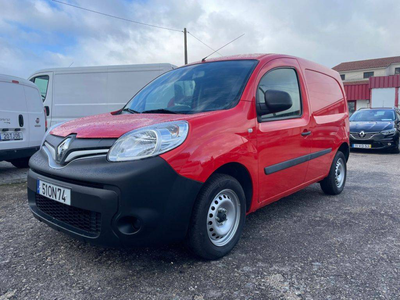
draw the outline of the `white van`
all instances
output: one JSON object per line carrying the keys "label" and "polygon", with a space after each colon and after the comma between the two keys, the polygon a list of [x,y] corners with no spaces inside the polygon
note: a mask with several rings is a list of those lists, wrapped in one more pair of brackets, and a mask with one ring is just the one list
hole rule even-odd
{"label": "white van", "polygon": [[165,63],[159,64],[122,65],[116,66],[84,67],[62,68],[47,69],[39,71],[30,76],[29,80],[33,82],[39,87],[48,117],[49,127],[55,124],[77,118],[109,112],[119,110],[143,87],[155,78],[162,74],[175,68],[176,66]]}
{"label": "white van", "polygon": [[28,167],[29,158],[38,150],[46,130],[46,118],[40,92],[36,85],[29,81],[21,78],[0,74],[0,161],[8,161],[18,168]]}

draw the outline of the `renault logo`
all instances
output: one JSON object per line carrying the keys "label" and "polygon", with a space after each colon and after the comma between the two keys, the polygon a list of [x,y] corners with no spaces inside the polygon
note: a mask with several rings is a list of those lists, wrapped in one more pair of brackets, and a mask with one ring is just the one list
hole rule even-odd
{"label": "renault logo", "polygon": [[365,132],[363,131],[362,130],[359,134],[359,136],[363,138],[364,137],[366,136]]}
{"label": "renault logo", "polygon": [[57,148],[57,161],[61,161],[64,155],[68,149],[72,139],[71,138],[67,138],[61,142]]}

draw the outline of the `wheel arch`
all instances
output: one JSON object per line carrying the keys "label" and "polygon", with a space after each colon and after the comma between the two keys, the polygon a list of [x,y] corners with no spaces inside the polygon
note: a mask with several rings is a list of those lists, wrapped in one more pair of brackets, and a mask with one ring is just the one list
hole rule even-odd
{"label": "wheel arch", "polygon": [[241,185],[244,191],[246,199],[246,212],[249,212],[251,206],[254,193],[253,192],[253,182],[250,173],[247,168],[243,165],[239,163],[235,162],[231,162],[225,164],[221,166],[212,173],[224,174],[234,177]]}
{"label": "wheel arch", "polygon": [[349,158],[350,152],[350,148],[348,144],[349,143],[343,142],[345,143],[342,143],[338,149],[338,151],[340,151],[345,155],[346,161],[347,162]]}

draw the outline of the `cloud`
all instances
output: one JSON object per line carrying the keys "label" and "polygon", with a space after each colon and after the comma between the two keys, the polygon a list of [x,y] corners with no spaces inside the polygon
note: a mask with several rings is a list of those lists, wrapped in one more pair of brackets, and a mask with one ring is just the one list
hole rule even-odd
{"label": "cloud", "polygon": [[[285,53],[306,58],[331,67],[343,61],[399,55],[400,41],[396,16],[400,14],[400,2],[393,0],[383,1],[328,1],[310,0],[296,1],[282,0],[214,1],[210,0],[196,1],[161,0],[129,1],[64,0],[72,4],[138,21],[181,30],[185,27],[194,35],[215,49],[243,33],[246,35],[220,51],[224,55],[248,53]],[[38,69],[61,66],[66,68],[73,62],[75,66],[121,64],[168,62],[180,66],[183,62],[183,33],[153,28],[110,18],[58,4],[48,0],[0,0],[0,72],[26,77]],[[212,51],[189,35],[188,39],[189,61],[197,61]]]}

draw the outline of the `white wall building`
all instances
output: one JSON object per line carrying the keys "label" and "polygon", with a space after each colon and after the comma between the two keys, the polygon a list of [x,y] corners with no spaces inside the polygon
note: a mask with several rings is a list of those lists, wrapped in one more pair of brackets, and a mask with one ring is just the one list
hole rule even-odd
{"label": "white wall building", "polygon": [[343,81],[348,102],[350,114],[358,109],[368,107],[399,107],[400,66],[400,56],[395,57],[391,57],[358,61],[344,62],[332,68],[339,72]]}

